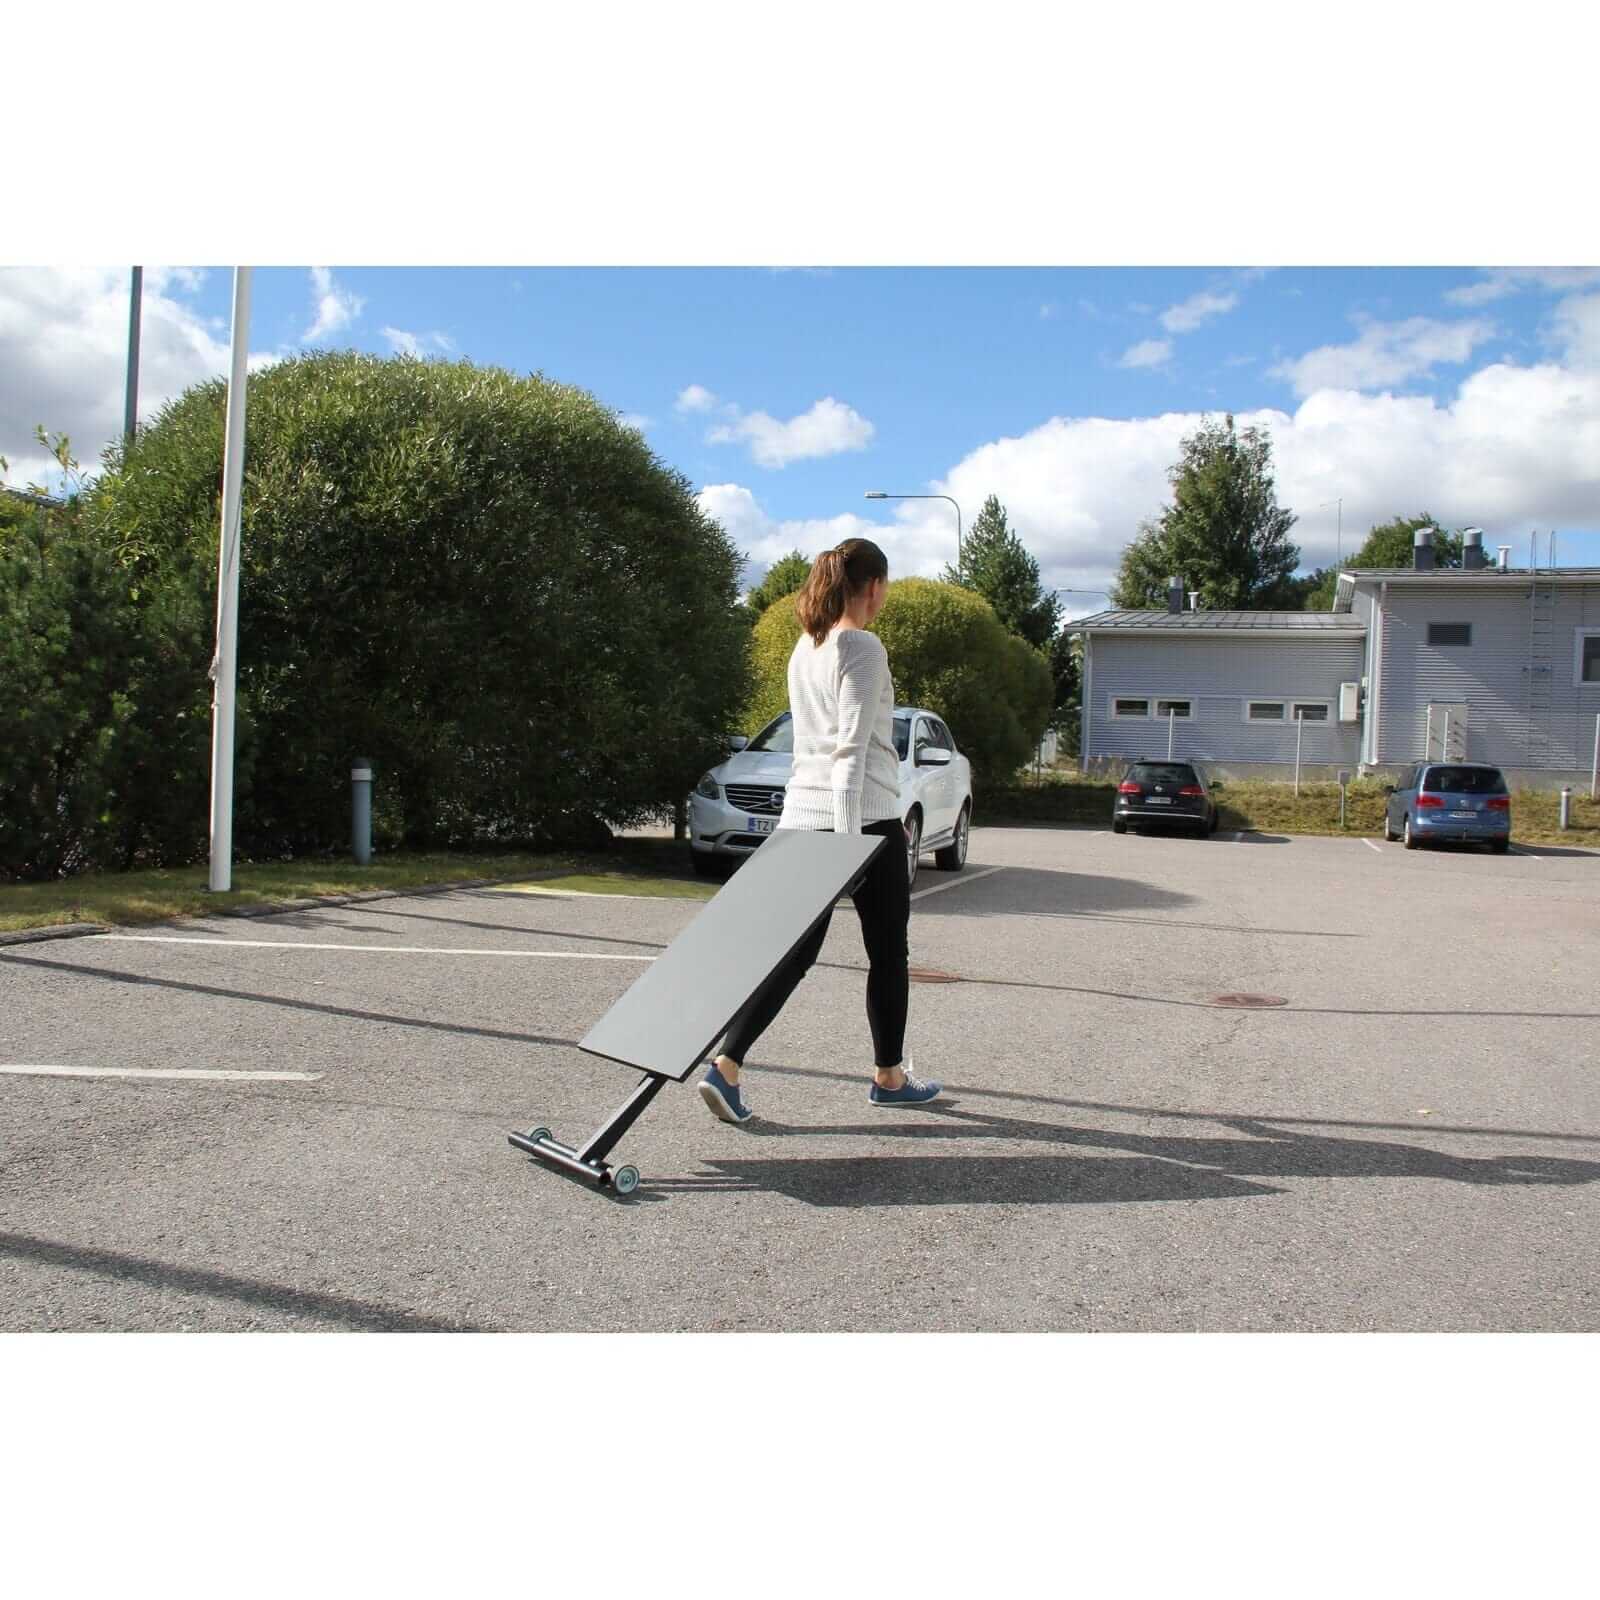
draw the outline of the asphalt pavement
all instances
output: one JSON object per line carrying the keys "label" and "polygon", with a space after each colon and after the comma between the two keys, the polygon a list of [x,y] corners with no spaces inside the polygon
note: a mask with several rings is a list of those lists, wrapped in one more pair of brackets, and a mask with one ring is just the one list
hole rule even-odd
{"label": "asphalt pavement", "polygon": [[577,1143],[630,1094],[637,1075],[578,1052],[575,1042],[701,908],[693,901],[567,896],[488,887],[0,947],[0,1330],[1593,1330],[1600,1322],[1600,1075],[1595,1074],[1600,857],[1542,849],[1512,857],[1339,838],[1117,836],[1083,828],[977,828],[964,874],[923,869],[912,913],[912,965],[959,981],[914,984],[909,1044],[919,1072],[946,1081],[946,1097],[923,1111],[869,1106],[862,942],[849,907],[836,914],[821,961],[747,1064],[748,1126],[714,1122],[690,1086],[668,1085],[615,1152],[644,1176],[626,1200],[549,1170],[507,1145],[506,1132],[542,1123]]}

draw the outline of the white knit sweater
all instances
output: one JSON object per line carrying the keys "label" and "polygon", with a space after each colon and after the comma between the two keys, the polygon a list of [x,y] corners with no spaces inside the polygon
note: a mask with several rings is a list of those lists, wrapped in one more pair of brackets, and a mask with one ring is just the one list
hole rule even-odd
{"label": "white knit sweater", "polygon": [[884,645],[875,635],[857,628],[834,629],[820,647],[806,634],[796,644],[786,671],[794,738],[793,766],[779,827],[860,834],[864,824],[899,817],[899,762],[892,738],[893,686]]}

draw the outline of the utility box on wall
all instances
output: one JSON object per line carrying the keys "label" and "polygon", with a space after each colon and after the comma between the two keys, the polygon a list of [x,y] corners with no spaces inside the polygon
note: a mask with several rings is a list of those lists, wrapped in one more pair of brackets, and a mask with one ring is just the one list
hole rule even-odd
{"label": "utility box on wall", "polygon": [[1338,719],[1342,723],[1355,723],[1359,721],[1360,705],[1360,682],[1344,682],[1339,685]]}

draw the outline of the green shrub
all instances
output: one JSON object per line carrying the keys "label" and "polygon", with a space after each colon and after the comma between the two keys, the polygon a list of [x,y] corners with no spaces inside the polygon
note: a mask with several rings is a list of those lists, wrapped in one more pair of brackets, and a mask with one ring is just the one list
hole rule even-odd
{"label": "green shrub", "polygon": [[[1046,657],[1006,631],[985,599],[961,587],[918,578],[891,580],[886,601],[872,628],[884,643],[895,685],[896,703],[924,705],[945,719],[972,764],[975,784],[1001,783],[1030,757],[1050,717],[1053,683]],[[752,665],[756,687],[745,719],[752,732],[788,706],[786,666],[801,631],[792,594],[771,603],[754,630]]]}
{"label": "green shrub", "polygon": [[[654,458],[642,438],[581,390],[474,365],[334,353],[285,361],[250,378],[242,519],[237,695],[242,719],[254,728],[253,779],[236,794],[235,841],[241,851],[269,855],[340,846],[349,836],[349,765],[356,754],[374,759],[377,843],[436,844],[590,837],[596,820],[620,826],[672,803],[720,752],[719,741],[747,697],[748,634],[736,611],[737,556],[723,532],[697,509],[686,481]],[[188,391],[139,434],[127,456],[115,452],[85,505],[91,527],[127,564],[136,594],[213,617],[226,387],[220,379]],[[210,646],[202,653],[175,651],[168,663],[178,701],[205,692]],[[183,795],[184,824],[205,830],[206,808]]]}

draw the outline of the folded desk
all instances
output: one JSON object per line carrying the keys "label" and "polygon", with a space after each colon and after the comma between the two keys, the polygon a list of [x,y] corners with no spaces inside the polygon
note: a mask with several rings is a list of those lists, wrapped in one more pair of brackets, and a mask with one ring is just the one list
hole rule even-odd
{"label": "folded desk", "polygon": [[707,905],[579,1042],[584,1052],[640,1070],[644,1076],[629,1098],[583,1147],[559,1144],[544,1127],[507,1136],[516,1148],[625,1194],[637,1186],[639,1174],[631,1165],[613,1169],[603,1159],[666,1081],[682,1082],[703,1062],[744,1004],[804,941],[841,895],[855,886],[878,850],[890,842],[882,837],[779,829],[757,848]]}

